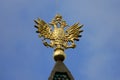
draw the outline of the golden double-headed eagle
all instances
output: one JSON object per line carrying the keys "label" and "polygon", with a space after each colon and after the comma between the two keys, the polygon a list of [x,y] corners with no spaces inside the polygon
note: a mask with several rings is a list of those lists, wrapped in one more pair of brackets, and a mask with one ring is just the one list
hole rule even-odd
{"label": "golden double-headed eagle", "polygon": [[[77,41],[80,39],[78,38],[82,36],[81,35],[80,33],[84,31],[80,29],[82,28],[81,27],[84,25],[77,23],[76,23],[73,25],[69,27],[66,22],[66,21],[63,20],[61,15],[57,14],[53,20],[48,24],[44,21],[38,18],[37,20],[34,20],[36,24],[35,26],[38,30],[35,32],[39,33],[39,37],[43,37],[43,41],[42,39],[44,45],[48,47],[51,47],[57,49],[59,48],[60,49],[76,48],[74,47],[76,46],[74,41],[76,40]],[[69,28],[64,28],[67,27]]]}

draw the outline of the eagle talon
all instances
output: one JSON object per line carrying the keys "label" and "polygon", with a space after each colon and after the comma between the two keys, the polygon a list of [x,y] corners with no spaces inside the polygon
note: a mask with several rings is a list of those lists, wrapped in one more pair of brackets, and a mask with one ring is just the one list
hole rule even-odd
{"label": "eagle talon", "polygon": [[49,46],[47,42],[43,42],[43,43],[47,48]]}

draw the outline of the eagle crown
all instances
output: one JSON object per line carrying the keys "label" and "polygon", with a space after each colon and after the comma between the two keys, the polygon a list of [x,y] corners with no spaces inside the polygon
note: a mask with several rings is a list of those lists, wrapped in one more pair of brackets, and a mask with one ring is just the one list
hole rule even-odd
{"label": "eagle crown", "polygon": [[66,22],[66,21],[63,20],[61,15],[59,14],[57,14],[54,19],[50,22],[50,26],[51,25],[55,28],[63,28],[67,26],[68,26]]}

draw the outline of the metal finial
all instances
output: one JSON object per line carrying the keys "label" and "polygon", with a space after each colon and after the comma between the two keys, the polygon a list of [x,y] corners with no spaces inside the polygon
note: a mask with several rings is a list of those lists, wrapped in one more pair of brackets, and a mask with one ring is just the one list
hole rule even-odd
{"label": "metal finial", "polygon": [[[75,23],[75,24],[67,28],[67,30],[64,30],[64,27],[67,27],[67,25],[66,21],[63,20],[61,15],[57,14],[50,23],[51,24],[48,24],[42,20],[40,19],[35,20],[36,25],[34,26],[39,30],[35,32],[39,33],[39,36],[42,37],[43,37],[43,41],[42,39],[44,45],[47,47],[48,47],[54,48],[54,56],[53,54],[55,61],[61,60],[62,61],[65,59],[65,55],[64,50],[70,48],[75,48],[76,46],[74,41],[76,40],[77,42],[79,39],[79,37],[81,37],[80,33],[84,31],[80,29],[82,28],[80,27],[84,26],[78,23]],[[47,42],[47,39],[51,40],[50,41],[50,43]],[[54,28],[51,28],[52,27]]]}

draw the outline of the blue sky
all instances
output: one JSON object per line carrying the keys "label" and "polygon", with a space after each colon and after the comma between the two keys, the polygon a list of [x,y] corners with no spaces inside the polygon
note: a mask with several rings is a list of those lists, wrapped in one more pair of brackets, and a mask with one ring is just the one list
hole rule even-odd
{"label": "blue sky", "polygon": [[120,1],[118,0],[0,0],[0,80],[47,80],[54,66],[54,61],[52,57],[53,51],[54,50],[50,48],[46,48],[42,43],[41,39],[37,37],[39,35],[35,33],[36,29],[33,27],[35,23],[34,24],[33,20],[38,18],[39,17],[49,23],[52,19],[56,14],[56,13],[60,13],[70,26],[76,22],[79,22],[85,25],[82,29],[85,31],[81,34],[83,35],[79,42],[76,42],[77,46],[75,49],[70,49],[65,51],[65,52],[67,56],[66,60],[64,62],[71,72],[76,80],[120,80]]}

